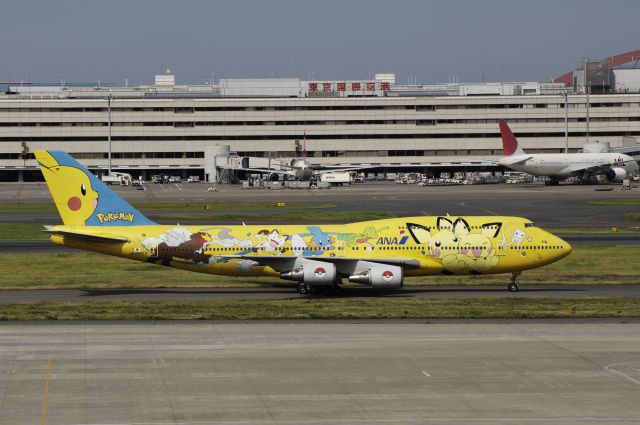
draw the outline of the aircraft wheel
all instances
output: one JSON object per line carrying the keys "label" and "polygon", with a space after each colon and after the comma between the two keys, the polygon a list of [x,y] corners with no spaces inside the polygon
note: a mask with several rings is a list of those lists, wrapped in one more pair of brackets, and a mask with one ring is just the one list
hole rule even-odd
{"label": "aircraft wheel", "polygon": [[305,295],[310,293],[310,289],[308,285],[302,282],[297,285],[297,292],[302,295]]}
{"label": "aircraft wheel", "polygon": [[515,282],[510,282],[508,286],[508,290],[511,292],[518,292],[519,288],[517,283]]}

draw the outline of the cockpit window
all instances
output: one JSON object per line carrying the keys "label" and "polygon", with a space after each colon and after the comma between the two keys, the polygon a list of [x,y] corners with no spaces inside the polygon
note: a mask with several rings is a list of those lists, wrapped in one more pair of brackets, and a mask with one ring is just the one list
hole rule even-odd
{"label": "cockpit window", "polygon": [[535,225],[532,223],[525,223],[525,228],[532,227]]}

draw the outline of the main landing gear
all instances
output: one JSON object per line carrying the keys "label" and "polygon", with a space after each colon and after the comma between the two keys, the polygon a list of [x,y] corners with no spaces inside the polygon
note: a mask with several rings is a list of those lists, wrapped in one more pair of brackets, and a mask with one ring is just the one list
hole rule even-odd
{"label": "main landing gear", "polygon": [[302,295],[306,295],[310,293],[311,293],[311,288],[308,284],[301,282],[297,284],[297,292]]}
{"label": "main landing gear", "polygon": [[519,288],[517,279],[520,273],[513,273],[510,279],[510,283],[508,285],[507,289],[511,292],[518,292]]}
{"label": "main landing gear", "polygon": [[333,296],[338,295],[342,293],[342,287],[337,283],[332,284],[334,285],[329,286],[313,287],[300,281],[297,286],[297,292],[302,295],[307,295],[321,291],[324,295],[329,296]]}
{"label": "main landing gear", "polygon": [[559,185],[559,179],[556,177],[548,177],[545,181],[545,185],[550,186],[555,186]]}

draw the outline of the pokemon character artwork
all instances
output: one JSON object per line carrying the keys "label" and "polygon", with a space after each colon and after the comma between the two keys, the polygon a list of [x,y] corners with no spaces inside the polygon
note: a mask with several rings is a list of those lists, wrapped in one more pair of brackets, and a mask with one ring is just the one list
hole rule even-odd
{"label": "pokemon character artwork", "polygon": [[135,225],[149,225],[154,224],[133,207],[119,197],[102,182],[64,151],[35,151],[35,155],[61,217],[65,225],[74,226],[90,226],[95,225],[112,226]]}
{"label": "pokemon character artwork", "polygon": [[303,294],[319,288],[336,291],[344,279],[376,288],[395,289],[402,287],[404,278],[408,276],[490,274],[511,273],[508,289],[518,291],[517,278],[521,272],[557,261],[570,253],[571,246],[559,238],[537,227],[528,219],[516,217],[487,216],[441,217],[428,216],[388,219],[337,225],[283,225],[268,227],[262,225],[222,226],[218,225],[186,226],[156,224],[113,192],[65,152],[57,151],[35,151],[36,156],[64,224],[46,227],[54,243],[196,272],[235,276],[274,276],[297,282],[297,290]]}

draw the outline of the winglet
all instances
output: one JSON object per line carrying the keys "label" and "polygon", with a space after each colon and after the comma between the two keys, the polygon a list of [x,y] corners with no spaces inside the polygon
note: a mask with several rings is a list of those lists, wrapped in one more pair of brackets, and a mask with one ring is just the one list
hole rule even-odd
{"label": "winglet", "polygon": [[504,156],[521,155],[525,154],[525,152],[519,145],[517,140],[515,136],[509,127],[506,121],[502,119],[498,121],[503,145]]}

